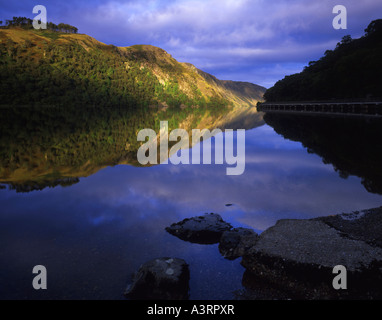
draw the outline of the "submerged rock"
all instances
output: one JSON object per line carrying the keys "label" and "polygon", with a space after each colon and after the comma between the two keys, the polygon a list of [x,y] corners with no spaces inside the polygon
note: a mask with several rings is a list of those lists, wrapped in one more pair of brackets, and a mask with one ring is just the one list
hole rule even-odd
{"label": "submerged rock", "polygon": [[231,230],[230,230],[223,233],[220,239],[219,248],[220,253],[228,260],[233,260],[245,255],[250,248],[253,247],[258,240],[259,236],[251,229],[241,228],[236,228]]}
{"label": "submerged rock", "polygon": [[[310,220],[279,220],[275,226],[263,232],[256,243],[243,257],[242,264],[248,271],[259,279],[265,279],[277,287],[281,287],[292,293],[294,297],[314,299],[341,297],[381,298],[382,272],[382,248],[363,241],[366,236],[362,237],[353,224],[352,229],[357,235],[356,239],[343,231],[347,228],[336,229],[325,223],[326,219],[321,218]],[[335,291],[331,283],[334,279],[333,268],[338,265],[345,266],[348,272],[349,290]],[[329,222],[338,221],[337,218],[328,218]]]}
{"label": "submerged rock", "polygon": [[133,277],[133,281],[127,288],[125,294],[126,297],[133,300],[187,300],[189,297],[189,281],[190,277],[188,265],[184,260],[176,258],[158,258],[150,261],[142,265]]}
{"label": "submerged rock", "polygon": [[231,225],[223,220],[220,215],[212,213],[206,215],[183,220],[183,221],[176,223],[172,224],[171,226],[166,228],[166,231],[175,236],[185,241],[202,244],[211,244],[218,243],[224,231],[227,231],[232,229]]}

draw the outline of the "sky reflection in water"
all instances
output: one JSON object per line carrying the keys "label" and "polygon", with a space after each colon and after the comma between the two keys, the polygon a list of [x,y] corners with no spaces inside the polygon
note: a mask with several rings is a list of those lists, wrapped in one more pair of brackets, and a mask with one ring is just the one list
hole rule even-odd
{"label": "sky reflection in water", "polygon": [[[105,299],[123,299],[122,294],[131,275],[142,263],[157,257],[168,256],[183,258],[189,263],[191,274],[191,299],[231,299],[235,290],[241,289],[241,280],[244,269],[240,265],[240,259],[228,262],[219,254],[217,245],[201,245],[184,242],[166,233],[165,227],[182,219],[210,212],[219,213],[227,221],[236,226],[250,227],[260,232],[273,225],[278,219],[293,218],[310,218],[376,207],[382,204],[381,196],[368,193],[357,177],[340,178],[331,165],[324,164],[319,156],[309,153],[298,143],[289,141],[276,134],[271,127],[266,125],[246,132],[246,170],[242,176],[226,176],[226,165],[163,165],[147,168],[140,168],[124,165],[106,168],[70,187],[60,187],[18,195],[15,191],[0,190],[1,211],[0,216],[0,240],[2,244],[0,251],[0,298]],[[44,292],[32,290],[32,267],[38,264],[46,265],[48,272],[48,290]],[[234,204],[231,208],[225,204]]]}

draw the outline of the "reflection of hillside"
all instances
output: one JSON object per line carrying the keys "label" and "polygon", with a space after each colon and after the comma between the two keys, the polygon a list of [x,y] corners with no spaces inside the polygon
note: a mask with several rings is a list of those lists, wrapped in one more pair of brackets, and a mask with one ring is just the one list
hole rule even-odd
{"label": "reflection of hillside", "polygon": [[264,113],[258,112],[253,108],[234,108],[231,112],[227,113],[215,126],[224,129],[244,129],[249,130],[261,126],[265,124],[263,117],[264,117]]}
{"label": "reflection of hillside", "polygon": [[77,178],[91,175],[106,165],[113,165],[132,157],[132,150],[137,147],[137,143],[132,138],[135,133],[133,126],[129,126],[127,119],[139,121],[139,115],[132,117],[128,112],[121,109],[112,109],[90,108],[85,109],[67,108],[1,108],[2,115],[0,121],[0,182],[10,184],[12,188],[18,191],[30,191],[58,185],[66,186],[78,182]]}
{"label": "reflection of hillside", "polygon": [[362,178],[362,183],[369,192],[382,194],[382,171],[381,167],[382,159],[382,146],[380,142],[382,137],[382,124],[380,119],[327,117],[323,116],[314,116],[270,114],[267,114],[263,117],[267,124],[273,127],[277,133],[281,134],[287,139],[301,142],[308,150],[308,152],[315,153],[322,157],[324,163],[331,163],[342,178],[346,178],[350,175],[354,175]]}
{"label": "reflection of hillside", "polygon": [[189,131],[195,128],[227,128],[224,124],[230,124],[229,128],[236,129],[240,128],[253,127],[263,124],[262,115],[257,113],[253,114],[253,120],[249,121],[248,116],[242,119],[243,114],[252,114],[254,109],[237,107],[230,110],[223,109],[220,113],[216,111],[212,113],[207,110],[190,113],[186,110],[170,111],[147,110],[141,111],[131,111],[121,108],[55,108],[2,108],[0,122],[0,183],[7,184],[13,189],[22,192],[42,189],[46,187],[66,186],[79,182],[78,178],[92,175],[104,167],[122,164],[139,165],[136,158],[137,151],[140,145],[137,141],[137,131],[146,128],[152,128],[158,132],[160,120],[168,120],[170,129],[183,128]]}

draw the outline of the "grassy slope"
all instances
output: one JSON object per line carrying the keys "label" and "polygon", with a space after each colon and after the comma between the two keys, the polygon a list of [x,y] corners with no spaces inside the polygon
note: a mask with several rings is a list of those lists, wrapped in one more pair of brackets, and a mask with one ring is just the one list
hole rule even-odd
{"label": "grassy slope", "polygon": [[[27,56],[28,62],[33,61],[37,63],[46,59],[47,53],[46,49],[49,45],[53,45],[57,48],[63,48],[69,46],[79,46],[87,52],[89,56],[97,52],[102,54],[108,56],[118,62],[125,63],[126,70],[137,65],[142,70],[146,70],[152,73],[164,88],[170,83],[176,86],[180,93],[186,95],[191,101],[203,99],[208,103],[216,100],[220,102],[223,100],[228,104],[246,106],[252,106],[262,99],[265,88],[247,83],[238,83],[221,81],[210,75],[201,71],[189,64],[177,62],[170,54],[159,48],[147,45],[139,45],[128,47],[117,47],[102,43],[89,36],[82,34],[65,34],[46,31],[24,30],[20,28],[14,28],[10,29],[0,29],[0,43],[6,46],[10,39],[14,42],[14,46],[21,48],[15,54],[18,58]],[[163,103],[168,101],[161,101],[155,97],[158,103]],[[117,70],[116,66],[110,65],[110,68]],[[94,59],[93,55],[90,59]]]}

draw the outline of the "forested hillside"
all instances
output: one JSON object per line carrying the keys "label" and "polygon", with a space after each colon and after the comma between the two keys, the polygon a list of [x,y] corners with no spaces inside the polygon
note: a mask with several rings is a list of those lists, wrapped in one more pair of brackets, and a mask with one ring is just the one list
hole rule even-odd
{"label": "forested hillside", "polygon": [[293,101],[316,100],[341,99],[361,99],[382,98],[382,19],[372,21],[365,31],[365,35],[358,39],[353,39],[349,36],[343,37],[341,41],[334,50],[327,50],[322,58],[317,61],[313,61],[300,73],[285,77],[284,79],[277,82],[274,87],[267,90],[264,96],[267,101]]}
{"label": "forested hillside", "polygon": [[29,28],[29,24],[23,25],[23,19],[16,19],[13,26],[0,29],[0,105],[79,105],[120,106],[143,109],[152,108],[166,109],[207,108],[212,112],[217,108],[224,108],[235,105],[254,105],[262,98],[265,88],[253,85],[252,90],[246,91],[244,95],[204,76],[195,67],[178,62],[162,49],[146,45],[138,45],[130,47],[119,47],[104,44],[86,35],[76,33],[76,28],[65,24],[51,25],[49,30],[35,30]]}

